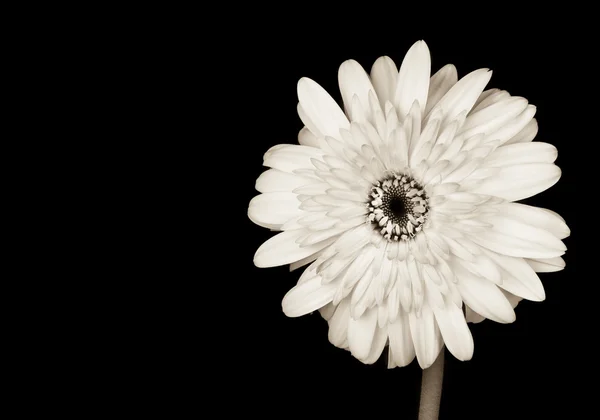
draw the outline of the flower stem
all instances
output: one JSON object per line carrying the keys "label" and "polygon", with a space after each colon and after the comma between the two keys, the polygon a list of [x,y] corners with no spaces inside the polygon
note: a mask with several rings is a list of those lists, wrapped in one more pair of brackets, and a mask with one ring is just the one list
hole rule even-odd
{"label": "flower stem", "polygon": [[442,349],[436,361],[428,368],[423,371],[421,389],[419,412],[418,420],[436,420],[438,419],[442,388],[443,379],[444,357],[445,350]]}

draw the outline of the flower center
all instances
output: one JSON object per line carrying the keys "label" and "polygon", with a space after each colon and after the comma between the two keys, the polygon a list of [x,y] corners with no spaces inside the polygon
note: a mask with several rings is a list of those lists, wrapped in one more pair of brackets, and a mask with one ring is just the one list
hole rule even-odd
{"label": "flower center", "polygon": [[411,177],[404,174],[395,174],[378,182],[371,188],[368,220],[377,226],[383,236],[389,241],[408,240],[416,235],[421,230],[426,220],[429,207],[428,200],[424,188]]}

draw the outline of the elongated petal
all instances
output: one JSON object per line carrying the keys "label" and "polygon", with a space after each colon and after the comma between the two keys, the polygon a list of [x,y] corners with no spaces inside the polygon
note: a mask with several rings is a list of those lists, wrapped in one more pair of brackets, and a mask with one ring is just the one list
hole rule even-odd
{"label": "elongated petal", "polygon": [[488,143],[493,142],[497,142],[501,144],[505,143],[519,133],[522,129],[526,127],[533,118],[536,113],[536,107],[533,105],[528,105],[522,113],[509,123],[504,125],[496,131],[486,134],[485,142]]}
{"label": "elongated petal", "polygon": [[533,163],[552,163],[556,160],[558,153],[556,147],[550,144],[541,142],[530,142],[526,143],[517,143],[500,147],[490,154],[485,160],[483,166],[496,167],[508,166],[520,164]]}
{"label": "elongated petal", "polygon": [[458,80],[456,67],[451,64],[447,64],[432,76],[430,80],[429,89],[427,100],[427,104],[424,115],[427,115],[434,105],[436,105],[439,101],[450,89]]}
{"label": "elongated petal", "polygon": [[298,141],[300,145],[302,145],[312,147],[319,147],[318,141],[316,136],[312,133],[308,127],[304,127],[299,131],[298,136]]}
{"label": "elongated petal", "polygon": [[503,101],[496,103],[476,112],[469,114],[459,132],[470,132],[472,135],[480,133],[489,133],[494,132],[519,115],[526,107],[528,102],[525,98],[519,97],[511,97]]}
{"label": "elongated petal", "polygon": [[523,143],[530,142],[534,139],[538,132],[538,125],[537,121],[534,117],[533,119],[529,121],[523,129],[505,143],[505,145],[517,143]]}
{"label": "elongated petal", "polygon": [[324,319],[328,321],[330,320],[334,313],[337,307],[335,306],[331,303],[328,304],[319,309],[319,312]]}
{"label": "elongated petal", "polygon": [[467,322],[475,323],[479,323],[486,319],[482,316],[474,311],[469,307],[465,304],[465,317]]}
{"label": "elongated petal", "polygon": [[549,247],[524,239],[513,236],[503,234],[496,231],[491,230],[479,232],[475,235],[471,235],[471,240],[481,246],[500,254],[516,257],[531,258],[553,258],[564,254],[564,250]]}
{"label": "elongated petal", "polygon": [[456,264],[453,266],[458,279],[457,287],[464,301],[471,309],[485,317],[500,323],[510,323],[515,321],[516,317],[512,307],[504,295],[497,286],[489,281],[471,273]]}
{"label": "elongated petal", "polygon": [[377,307],[366,310],[362,316],[357,319],[350,318],[348,328],[348,342],[350,350],[353,356],[360,360],[364,360],[368,357],[371,350],[371,346],[373,342],[375,331],[377,327]]}
{"label": "elongated petal", "polygon": [[514,309],[522,299],[522,298],[511,293],[505,290],[502,290],[502,292],[505,296],[508,301],[513,308]]}
{"label": "elongated petal", "polygon": [[301,215],[305,212],[299,209],[299,202],[296,194],[285,192],[275,192],[269,193],[261,194],[253,198],[250,202],[248,211],[248,215],[251,220],[257,224],[282,225],[293,218]]}
{"label": "elongated petal", "polygon": [[418,362],[422,369],[430,367],[436,359],[443,345],[442,338],[437,324],[435,320],[434,315],[429,305],[423,305],[422,311],[419,317],[414,311],[409,314],[409,323],[412,337]]}
{"label": "elongated petal", "polygon": [[286,145],[278,145],[273,147],[266,152],[263,158],[263,165],[275,169],[285,172],[290,173],[298,169],[314,169],[311,159],[320,159],[325,153],[321,150],[313,147],[298,145]]}
{"label": "elongated petal", "polygon": [[502,270],[502,282],[499,286],[513,294],[532,301],[542,301],[546,298],[544,288],[538,276],[528,263],[523,258],[511,257],[507,256],[483,249],[486,255],[492,259]]}
{"label": "elongated petal", "polygon": [[524,220],[509,212],[502,214],[486,214],[479,216],[478,220],[487,223],[491,225],[491,230],[512,238],[520,239],[529,243],[538,245],[543,249],[554,249],[563,252],[567,249],[562,241],[558,239],[555,235],[544,229],[531,225]]}
{"label": "elongated petal", "polygon": [[395,366],[402,367],[407,365],[415,358],[415,351],[410,330],[409,317],[407,313],[400,311],[399,315],[395,322],[388,325],[389,345],[389,349],[390,353],[389,358],[393,360]]}
{"label": "elongated petal", "polygon": [[565,261],[560,257],[554,257],[556,258],[542,259],[524,259],[532,269],[537,272],[555,272],[564,269],[565,265]]}
{"label": "elongated petal", "polygon": [[365,364],[372,364],[376,362],[380,357],[388,341],[387,324],[382,327],[376,327],[373,340],[371,345],[371,349],[367,358],[363,360]]}
{"label": "elongated petal", "polygon": [[290,272],[298,269],[299,268],[303,267],[312,262],[316,260],[323,252],[323,250],[321,250],[311,255],[300,260],[294,262],[290,264]]}
{"label": "elongated petal", "polygon": [[297,88],[300,104],[306,116],[311,120],[318,132],[313,134],[324,136],[331,136],[341,141],[339,129],[349,129],[349,124],[348,120],[339,106],[331,96],[319,85],[311,79],[304,77],[299,80]]}
{"label": "elongated petal", "polygon": [[500,172],[495,176],[488,178],[470,190],[473,192],[496,196],[511,201],[515,201],[530,197],[539,193],[549,188],[557,182],[561,176],[561,172],[560,168],[553,164],[543,163],[528,163],[526,164],[514,165],[501,168]]}
{"label": "elongated petal", "polygon": [[323,249],[335,241],[335,237],[330,238],[316,244],[302,247],[296,241],[307,233],[302,229],[282,232],[274,236],[262,244],[255,253],[254,260],[254,264],[259,268],[273,267],[292,263],[315,253]]}
{"label": "elongated petal", "polygon": [[409,113],[410,109],[415,101],[419,102],[421,112],[425,111],[429,86],[431,66],[431,61],[429,49],[424,41],[417,41],[409,50],[405,56],[399,71],[397,84],[395,93],[394,102],[401,120]]}
{"label": "elongated petal", "polygon": [[492,88],[484,91],[481,93],[471,111],[472,114],[482,109],[509,97],[510,95],[509,93],[496,88]]}
{"label": "elongated petal", "polygon": [[433,311],[442,336],[445,344],[449,351],[458,359],[462,361],[471,360],[474,350],[474,342],[466,320],[461,309],[455,305],[452,301],[446,300],[444,308],[433,306]]}
{"label": "elongated petal", "polygon": [[331,283],[323,284],[320,276],[316,276],[309,280],[292,288],[284,297],[282,303],[283,312],[289,317],[298,317],[309,313],[321,308],[331,302],[336,289],[336,285]]}
{"label": "elongated petal", "polygon": [[381,106],[383,110],[387,101],[393,102],[393,100],[396,89],[398,74],[398,70],[394,62],[390,57],[382,56],[377,59],[373,65],[370,74],[373,85]]}
{"label": "elongated petal", "polygon": [[491,72],[487,69],[480,69],[472,72],[463,77],[455,84],[449,90],[432,109],[429,113],[434,113],[437,108],[441,109],[444,113],[445,117],[445,121],[451,121],[463,112],[469,112],[475,103],[477,99],[491,78]]}
{"label": "elongated petal", "polygon": [[494,261],[484,255],[477,255],[472,262],[466,261],[459,262],[466,268],[473,273],[482,277],[490,281],[495,284],[502,284],[502,274],[498,268]]}
{"label": "elongated petal", "polygon": [[329,326],[328,339],[334,346],[342,348],[347,340],[348,326],[350,318],[350,310],[349,299],[344,299],[339,304],[329,322]]}
{"label": "elongated petal", "polygon": [[[362,120],[364,119],[371,120],[375,110],[371,109],[369,101],[369,91],[375,92],[374,88],[369,77],[361,65],[354,60],[347,60],[340,66],[338,74],[339,85],[346,113],[351,120]],[[361,108],[365,115],[353,115],[352,102],[354,96],[358,98]]]}
{"label": "elongated petal", "polygon": [[315,180],[297,175],[273,169],[269,169],[262,173],[257,179],[255,185],[256,190],[262,193],[283,192],[291,192],[295,189],[306,185],[315,182]]}
{"label": "elongated petal", "polygon": [[564,239],[570,235],[570,229],[562,218],[556,213],[548,209],[517,203],[503,203],[494,207],[499,209],[504,216],[514,219],[519,220],[527,225],[539,228],[549,232],[559,239]]}

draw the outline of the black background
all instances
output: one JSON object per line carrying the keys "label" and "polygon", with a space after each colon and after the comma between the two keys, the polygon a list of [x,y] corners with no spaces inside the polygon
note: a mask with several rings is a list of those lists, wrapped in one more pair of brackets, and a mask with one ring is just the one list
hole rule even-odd
{"label": "black background", "polygon": [[[388,55],[400,66],[404,54],[416,40],[427,41],[432,57],[432,74],[446,63],[457,66],[459,78],[478,68],[491,68],[494,73],[487,88],[501,88],[516,96],[523,96],[536,106],[539,131],[535,140],[554,144],[560,151],[556,163],[564,171],[561,180],[552,188],[524,202],[558,211],[567,221],[573,233],[567,240],[566,269],[560,272],[540,274],[548,298],[542,303],[523,301],[516,307],[517,320],[513,324],[501,325],[488,320],[476,325],[470,324],[475,343],[475,352],[472,361],[459,362],[447,352],[440,419],[527,419],[553,417],[566,418],[573,405],[573,373],[582,363],[577,349],[579,341],[571,323],[576,306],[572,298],[573,283],[577,281],[575,260],[578,213],[571,199],[576,181],[574,161],[579,150],[574,146],[568,107],[573,106],[572,83],[574,71],[569,60],[560,59],[575,54],[570,40],[556,34],[552,27],[507,35],[504,31],[458,34],[451,31],[398,31],[379,33],[355,28],[335,32],[326,30],[322,22],[308,20],[299,25],[267,25],[232,45],[231,53],[238,64],[240,81],[236,88],[235,106],[245,113],[243,138],[236,140],[240,198],[246,203],[255,195],[254,180],[267,168],[261,167],[263,152],[277,143],[297,143],[297,132],[303,126],[296,112],[296,82],[303,76],[312,78],[341,103],[337,82],[337,68],[346,59],[355,59],[368,71],[379,56]],[[275,413],[283,417],[304,410],[317,417],[326,412],[352,418],[360,411],[370,416],[389,415],[399,419],[417,419],[421,371],[416,361],[404,368],[386,369],[385,352],[376,364],[368,366],[327,342],[327,324],[318,313],[292,319],[282,314],[281,301],[286,292],[295,285],[302,269],[290,273],[288,266],[264,269],[255,268],[252,261],[255,250],[274,233],[251,223],[241,207],[236,215],[242,228],[239,234],[235,283],[239,317],[235,322],[234,342],[230,346],[233,367],[230,392],[242,395],[256,395],[248,409]]]}

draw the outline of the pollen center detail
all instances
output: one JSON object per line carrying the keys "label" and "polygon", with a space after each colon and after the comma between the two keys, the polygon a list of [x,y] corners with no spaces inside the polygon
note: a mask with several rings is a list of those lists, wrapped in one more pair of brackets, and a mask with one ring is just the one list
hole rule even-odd
{"label": "pollen center detail", "polygon": [[421,231],[426,220],[429,208],[429,204],[424,188],[409,175],[401,174],[395,174],[378,182],[371,189],[369,207],[368,220],[373,223],[387,241],[409,240]]}

